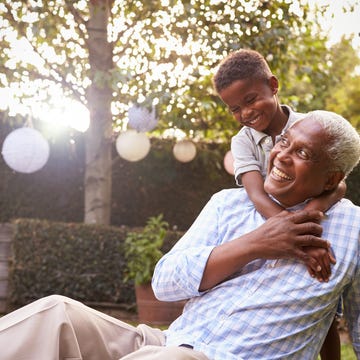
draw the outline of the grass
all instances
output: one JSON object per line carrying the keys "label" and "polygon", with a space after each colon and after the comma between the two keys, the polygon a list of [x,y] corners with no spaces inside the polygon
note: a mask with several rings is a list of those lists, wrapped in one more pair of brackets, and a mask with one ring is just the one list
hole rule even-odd
{"label": "grass", "polygon": [[[341,347],[341,360],[356,360],[356,357],[351,344],[342,344]],[[320,360],[320,356],[319,355],[318,360]]]}
{"label": "grass", "polygon": [[356,357],[351,344],[342,344],[341,347],[341,360],[356,360]]}

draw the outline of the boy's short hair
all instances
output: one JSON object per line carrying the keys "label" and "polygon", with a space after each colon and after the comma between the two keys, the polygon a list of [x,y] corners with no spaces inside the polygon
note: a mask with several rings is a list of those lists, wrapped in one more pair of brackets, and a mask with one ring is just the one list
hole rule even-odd
{"label": "boy's short hair", "polygon": [[232,53],[231,53],[221,62],[219,67],[213,78],[214,87],[217,93],[218,93],[229,86],[235,81],[251,78],[259,80],[266,80],[273,75],[267,62],[263,56],[256,51],[248,49],[241,49]]}

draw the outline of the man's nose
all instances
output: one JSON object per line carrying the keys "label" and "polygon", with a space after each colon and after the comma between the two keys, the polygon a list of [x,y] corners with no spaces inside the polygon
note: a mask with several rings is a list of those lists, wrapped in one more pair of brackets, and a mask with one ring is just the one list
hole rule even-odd
{"label": "man's nose", "polygon": [[277,158],[281,161],[285,161],[290,159],[291,157],[291,152],[289,148],[280,148],[276,155]]}

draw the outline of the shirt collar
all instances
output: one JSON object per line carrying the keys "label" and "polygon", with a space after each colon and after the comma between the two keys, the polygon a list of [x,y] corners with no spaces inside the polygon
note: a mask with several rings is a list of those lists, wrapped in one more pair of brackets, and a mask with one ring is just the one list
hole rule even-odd
{"label": "shirt collar", "polygon": [[[294,211],[303,209],[305,206],[312,198],[308,199],[306,199],[306,200],[300,203],[293,206],[289,207],[286,208],[287,211]],[[269,196],[273,201],[282,206],[281,202],[280,202],[271,195],[269,193]]]}
{"label": "shirt collar", "polygon": [[[288,114],[288,120],[283,129],[281,133],[282,134],[289,128],[293,121],[293,119],[292,119],[295,115],[295,114],[291,108],[289,106],[285,105],[281,105],[281,109],[282,108],[284,112]],[[251,128],[249,128],[250,131],[254,140],[258,146],[261,143],[264,138],[269,137],[269,135],[263,132],[258,131]]]}

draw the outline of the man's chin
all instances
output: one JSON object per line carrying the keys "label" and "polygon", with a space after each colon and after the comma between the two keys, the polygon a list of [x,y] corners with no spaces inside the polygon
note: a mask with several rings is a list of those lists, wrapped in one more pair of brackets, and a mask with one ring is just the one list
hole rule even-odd
{"label": "man's chin", "polygon": [[269,178],[269,175],[265,180],[264,184],[264,188],[265,192],[269,194],[270,195],[274,196],[274,193],[276,193],[278,189],[278,185],[273,183],[275,182]]}
{"label": "man's chin", "polygon": [[287,203],[287,199],[289,194],[289,190],[286,189],[286,186],[284,186],[284,183],[281,183],[274,181],[269,180],[264,182],[264,189],[266,193],[267,193],[275,199],[280,203],[282,204]]}

